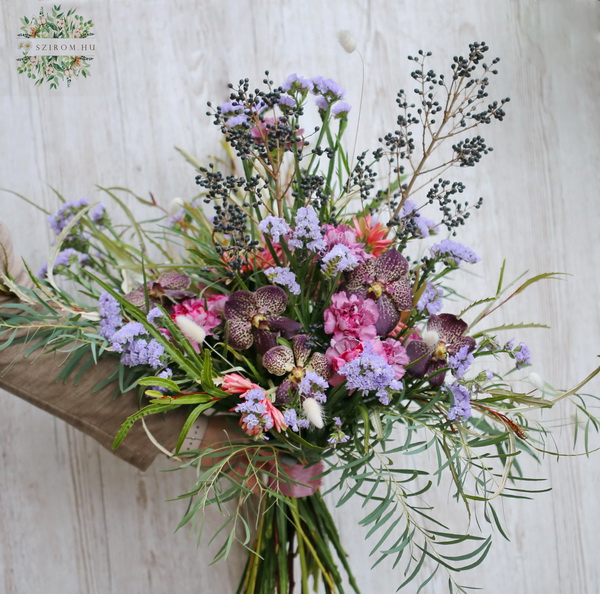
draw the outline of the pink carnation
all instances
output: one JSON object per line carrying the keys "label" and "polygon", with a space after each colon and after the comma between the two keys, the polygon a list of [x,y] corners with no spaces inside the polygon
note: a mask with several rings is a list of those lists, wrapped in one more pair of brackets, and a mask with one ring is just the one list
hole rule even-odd
{"label": "pink carnation", "polygon": [[337,386],[346,379],[337,373],[339,369],[362,353],[364,349],[363,345],[358,339],[349,337],[343,337],[339,340],[334,337],[331,341],[330,346],[326,352],[327,360],[332,368],[333,372],[328,382],[333,386]]}
{"label": "pink carnation", "polygon": [[389,365],[391,365],[395,372],[394,379],[397,380],[401,379],[405,373],[405,366],[409,364],[409,358],[403,345],[398,341],[392,338],[389,338],[384,341],[380,341],[381,348],[381,352],[377,353],[384,357]]}
{"label": "pink carnation", "polygon": [[171,316],[174,321],[177,316],[182,315],[192,320],[205,331],[207,335],[212,335],[211,330],[220,324],[221,320],[216,311],[210,308],[206,308],[203,299],[188,299],[174,306]]}
{"label": "pink carnation", "polygon": [[361,262],[373,257],[364,250],[364,243],[358,243],[356,231],[352,228],[346,225],[341,225],[335,226],[328,224],[324,226],[325,231],[324,238],[327,248],[328,253],[336,245],[341,244],[351,249],[350,253],[356,257]]}
{"label": "pink carnation", "polygon": [[373,339],[377,335],[375,324],[379,317],[379,312],[375,301],[355,294],[348,297],[344,291],[332,295],[332,305],[324,313],[324,331],[329,334],[333,334],[335,340],[340,340],[345,337],[352,337],[362,341]]}
{"label": "pink carnation", "polygon": [[228,295],[220,294],[211,295],[206,298],[207,306],[207,310],[217,315],[221,316],[224,309],[226,303],[229,297]]}

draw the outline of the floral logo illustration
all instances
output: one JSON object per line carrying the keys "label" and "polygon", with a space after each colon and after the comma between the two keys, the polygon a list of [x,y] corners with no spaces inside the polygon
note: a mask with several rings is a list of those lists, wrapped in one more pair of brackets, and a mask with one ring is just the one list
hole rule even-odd
{"label": "floral logo illustration", "polygon": [[[85,78],[90,76],[89,68],[95,46],[88,41],[93,35],[93,22],[77,14],[76,9],[72,8],[67,11],[61,10],[61,5],[55,5],[47,15],[42,7],[37,17],[22,17],[18,46],[22,54],[18,59],[17,72],[34,80],[35,85],[49,84],[51,89],[57,89],[61,81],[65,81],[69,88],[72,81],[81,75]],[[59,44],[56,39],[62,40]]]}

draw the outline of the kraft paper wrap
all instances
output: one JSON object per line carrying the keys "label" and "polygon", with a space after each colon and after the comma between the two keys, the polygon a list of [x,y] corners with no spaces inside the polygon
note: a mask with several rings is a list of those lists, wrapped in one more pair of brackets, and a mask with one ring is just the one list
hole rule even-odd
{"label": "kraft paper wrap", "polygon": [[[112,450],[112,442],[124,420],[139,409],[135,391],[115,397],[117,384],[113,383],[94,393],[93,388],[114,371],[118,363],[118,358],[105,358],[87,371],[76,385],[72,382],[64,383],[54,381],[66,361],[66,353],[45,353],[39,350],[25,358],[25,353],[28,347],[21,344],[12,346],[0,351],[0,388],[18,396],[70,424],[93,438],[120,458],[141,470],[146,470],[160,453],[149,439],[141,423],[136,423],[118,449]],[[146,425],[157,441],[168,450],[173,450],[186,417],[179,409],[164,415],[152,415],[145,419]],[[0,220],[0,267],[9,273],[18,284],[31,286],[31,282],[20,260],[15,256],[8,227]],[[0,318],[2,314],[2,305],[16,299],[0,287]]]}

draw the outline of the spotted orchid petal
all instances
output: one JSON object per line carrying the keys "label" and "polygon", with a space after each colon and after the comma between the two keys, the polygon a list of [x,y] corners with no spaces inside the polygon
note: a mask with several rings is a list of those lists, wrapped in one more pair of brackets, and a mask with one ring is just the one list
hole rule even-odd
{"label": "spotted orchid petal", "polygon": [[244,350],[251,347],[254,342],[254,336],[252,330],[252,326],[249,321],[237,318],[233,318],[228,321],[228,345],[237,350]]}
{"label": "spotted orchid petal", "polygon": [[278,315],[285,311],[287,304],[287,296],[285,291],[280,287],[270,285],[259,288],[254,294],[255,304],[259,311],[255,313],[260,313],[264,315]]}
{"label": "spotted orchid petal", "polygon": [[145,306],[145,293],[143,285],[125,295],[124,294],[124,299],[137,307]]}
{"label": "spotted orchid petal", "polygon": [[190,277],[184,274],[172,272],[167,272],[160,275],[157,281],[164,289],[173,290],[183,290],[187,289],[191,285],[191,281]]}
{"label": "spotted orchid petal", "polygon": [[398,311],[409,311],[412,307],[413,297],[409,278],[405,276],[397,280],[392,282],[387,285],[385,291],[394,304],[394,305]]}
{"label": "spotted orchid petal", "polygon": [[467,346],[468,348],[468,352],[472,352],[476,346],[476,341],[474,338],[467,336],[461,336],[453,342],[452,345],[451,351],[455,352],[459,351],[462,347]]}
{"label": "spotted orchid petal", "polygon": [[311,351],[309,344],[308,336],[304,335],[298,335],[293,338],[292,345],[293,352],[295,357],[296,365],[300,367],[304,367],[310,355]]}
{"label": "spotted orchid petal", "polygon": [[431,315],[427,324],[427,330],[431,331],[432,330],[438,332],[441,340],[449,345],[454,345],[462,336],[467,329],[467,324],[462,320],[452,314],[444,313],[437,315]]}
{"label": "spotted orchid petal", "polygon": [[376,258],[371,259],[366,262],[375,280],[386,283],[390,283],[403,277],[406,276],[409,268],[408,261],[396,249],[391,249]]}
{"label": "spotted orchid petal", "polygon": [[237,291],[231,294],[224,307],[224,316],[227,320],[240,319],[245,320],[250,322],[254,316],[258,313],[254,294],[249,291]]}
{"label": "spotted orchid petal", "polygon": [[437,387],[441,386],[444,382],[446,371],[440,371],[447,366],[447,362],[444,360],[433,358],[430,361],[426,371],[427,372],[429,384],[433,387]]}
{"label": "spotted orchid petal", "polygon": [[322,377],[327,380],[331,377],[333,371],[331,366],[327,359],[326,355],[322,353],[314,353],[310,359],[306,369],[313,371]]}
{"label": "spotted orchid petal", "polygon": [[291,372],[294,367],[294,356],[293,351],[289,347],[280,345],[270,349],[264,354],[263,361],[264,367],[272,374],[280,376],[285,374]]}

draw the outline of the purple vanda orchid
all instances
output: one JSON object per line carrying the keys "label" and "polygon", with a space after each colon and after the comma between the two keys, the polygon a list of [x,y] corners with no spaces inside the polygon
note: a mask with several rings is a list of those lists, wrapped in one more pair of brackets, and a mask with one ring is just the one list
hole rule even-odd
{"label": "purple vanda orchid", "polygon": [[372,298],[377,304],[379,316],[375,326],[378,336],[385,336],[395,328],[400,320],[400,312],[412,309],[412,292],[408,274],[409,266],[407,261],[396,249],[391,249],[378,257],[370,259],[360,265],[348,274],[344,289],[349,294],[356,294],[366,298]]}
{"label": "purple vanda orchid", "polygon": [[260,288],[255,292],[240,290],[231,294],[224,308],[224,316],[227,321],[229,345],[237,350],[246,350],[254,345],[261,354],[276,346],[278,337],[292,338],[301,328],[301,324],[289,318],[279,315],[284,312],[287,306],[287,296],[284,290],[279,287],[269,285]]}
{"label": "purple vanda orchid", "polygon": [[265,353],[263,360],[264,367],[271,373],[278,376],[289,375],[276,391],[276,404],[290,404],[290,393],[297,393],[299,385],[309,370],[314,372],[326,380],[331,376],[332,369],[324,353],[311,353],[308,336],[304,335],[297,335],[292,340],[292,348],[283,345],[275,346]]}
{"label": "purple vanda orchid", "polygon": [[439,387],[444,383],[446,371],[442,369],[448,366],[448,357],[455,355],[461,348],[466,347],[468,353],[474,350],[476,345],[475,339],[464,334],[468,327],[466,323],[452,314],[445,313],[438,315],[432,315],[429,319],[422,340],[411,340],[406,345],[406,351],[411,363],[407,368],[408,373],[417,377],[429,377],[430,386]]}
{"label": "purple vanda orchid", "polygon": [[[146,287],[149,299],[151,305],[162,304],[166,298],[173,302],[176,302],[191,298],[196,297],[196,294],[187,290],[191,283],[191,278],[184,274],[167,272],[160,275],[157,280],[147,282]],[[140,285],[138,288],[125,295],[124,298],[134,305],[145,311],[146,301],[144,285]]]}

